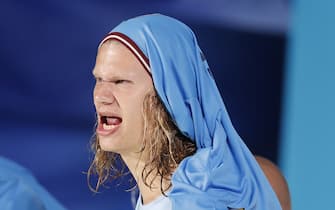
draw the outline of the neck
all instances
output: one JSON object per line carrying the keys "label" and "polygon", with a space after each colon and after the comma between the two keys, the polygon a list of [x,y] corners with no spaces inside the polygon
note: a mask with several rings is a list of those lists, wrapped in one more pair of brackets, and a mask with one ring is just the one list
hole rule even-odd
{"label": "neck", "polygon": [[[151,187],[147,186],[144,182],[143,178],[142,177],[142,172],[144,168],[145,164],[144,158],[141,155],[137,154],[136,156],[122,155],[121,156],[123,160],[132,174],[137,183],[137,185],[140,191],[140,193],[142,197],[142,203],[145,204],[149,203],[154,200],[161,195],[162,195],[161,188],[161,177],[159,176],[154,177],[155,171],[148,176],[147,183],[152,183]],[[167,180],[163,180],[163,189],[165,189],[168,187],[169,183]]]}

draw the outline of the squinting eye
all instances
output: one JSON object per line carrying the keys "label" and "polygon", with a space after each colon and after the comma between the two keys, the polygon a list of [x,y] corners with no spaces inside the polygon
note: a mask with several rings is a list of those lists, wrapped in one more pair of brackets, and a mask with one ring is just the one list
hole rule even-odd
{"label": "squinting eye", "polygon": [[121,84],[127,81],[125,80],[117,80],[113,83],[117,84]]}

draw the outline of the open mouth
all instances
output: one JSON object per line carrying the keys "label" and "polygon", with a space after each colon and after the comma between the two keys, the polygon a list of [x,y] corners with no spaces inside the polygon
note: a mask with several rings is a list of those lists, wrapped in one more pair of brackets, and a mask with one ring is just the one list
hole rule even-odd
{"label": "open mouth", "polygon": [[120,126],[122,122],[122,118],[117,116],[113,116],[99,115],[99,121],[97,129],[97,133],[101,135],[108,135],[114,132]]}
{"label": "open mouth", "polygon": [[116,116],[111,117],[107,116],[101,116],[100,118],[100,122],[105,130],[109,130],[114,128],[116,126],[120,125],[122,123],[122,119],[119,117],[114,117]]}

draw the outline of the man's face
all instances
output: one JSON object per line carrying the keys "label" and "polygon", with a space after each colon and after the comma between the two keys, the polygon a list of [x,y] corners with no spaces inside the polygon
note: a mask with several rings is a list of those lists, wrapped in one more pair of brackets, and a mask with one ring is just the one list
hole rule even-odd
{"label": "man's face", "polygon": [[112,43],[106,43],[99,49],[93,73],[96,79],[94,91],[94,102],[97,113],[98,120],[98,124],[96,132],[102,150],[114,152],[124,155],[137,155],[142,145],[143,129],[143,117],[142,113],[143,101],[146,94],[153,90],[153,86],[152,79],[141,64],[131,52],[122,44],[114,40]]}

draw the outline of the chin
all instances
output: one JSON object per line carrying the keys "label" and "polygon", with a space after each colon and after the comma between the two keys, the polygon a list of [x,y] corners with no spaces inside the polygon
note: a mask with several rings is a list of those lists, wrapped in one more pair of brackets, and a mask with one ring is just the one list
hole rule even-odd
{"label": "chin", "polygon": [[99,137],[99,144],[102,150],[108,152],[113,152],[118,153],[117,151],[119,150],[117,145],[115,145],[116,139],[112,139],[104,137]]}

